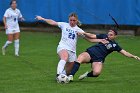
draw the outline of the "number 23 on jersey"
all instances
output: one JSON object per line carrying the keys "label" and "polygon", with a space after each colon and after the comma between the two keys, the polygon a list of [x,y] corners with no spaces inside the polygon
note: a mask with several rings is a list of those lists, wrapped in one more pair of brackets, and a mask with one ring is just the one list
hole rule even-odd
{"label": "number 23 on jersey", "polygon": [[68,38],[73,39],[74,41],[75,37],[75,34],[73,33],[69,33]]}

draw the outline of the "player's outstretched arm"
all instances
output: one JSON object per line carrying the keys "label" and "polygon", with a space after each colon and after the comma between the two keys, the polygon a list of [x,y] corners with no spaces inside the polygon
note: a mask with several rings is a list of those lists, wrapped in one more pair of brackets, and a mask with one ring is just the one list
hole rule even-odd
{"label": "player's outstretched arm", "polygon": [[78,32],[78,36],[79,35],[83,37],[88,41],[94,43],[100,43],[98,42],[105,44],[110,43],[105,39],[96,39],[96,35],[94,34],[92,34],[84,32]]}
{"label": "player's outstretched arm", "polygon": [[6,17],[3,17],[3,21],[5,29],[7,29],[8,28],[6,22]]}
{"label": "player's outstretched arm", "polygon": [[44,21],[51,25],[56,26],[58,26],[58,23],[55,21],[51,19],[46,19],[40,16],[36,16],[36,18],[35,19]]}
{"label": "player's outstretched arm", "polygon": [[94,34],[88,33],[84,32],[86,33],[82,33],[84,34],[86,38],[95,39],[96,39],[96,35]]}
{"label": "player's outstretched arm", "polygon": [[93,39],[87,38],[85,37],[86,40],[93,43],[101,43],[106,44],[110,42],[105,39]]}
{"label": "player's outstretched arm", "polygon": [[122,49],[122,50],[119,52],[125,56],[129,57],[130,58],[134,58],[140,61],[140,58],[139,57],[132,54]]}

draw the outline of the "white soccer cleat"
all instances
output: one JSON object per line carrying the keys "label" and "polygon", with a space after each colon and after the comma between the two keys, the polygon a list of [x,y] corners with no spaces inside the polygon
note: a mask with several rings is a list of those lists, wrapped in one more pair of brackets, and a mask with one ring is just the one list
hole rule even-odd
{"label": "white soccer cleat", "polygon": [[71,83],[73,80],[73,75],[69,75],[68,78]]}
{"label": "white soccer cleat", "polygon": [[16,57],[19,57],[19,54],[15,54]]}
{"label": "white soccer cleat", "polygon": [[79,80],[82,80],[86,78],[88,73],[88,71],[82,75],[79,76]]}
{"label": "white soccer cleat", "polygon": [[2,55],[5,55],[6,50],[4,49],[6,48],[2,47]]}

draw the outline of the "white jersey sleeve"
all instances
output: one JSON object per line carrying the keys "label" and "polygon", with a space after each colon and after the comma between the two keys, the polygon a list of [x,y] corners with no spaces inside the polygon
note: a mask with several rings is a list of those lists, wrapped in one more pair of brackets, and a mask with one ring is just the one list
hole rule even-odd
{"label": "white jersey sleeve", "polygon": [[[77,26],[77,30],[76,28],[77,33],[80,32],[84,32],[82,29]],[[78,35],[78,37],[80,37],[84,38],[86,36],[82,35]]]}
{"label": "white jersey sleeve", "polygon": [[20,11],[21,10],[18,10],[19,14],[18,18],[22,18],[23,17]]}
{"label": "white jersey sleeve", "polygon": [[78,32],[85,32],[83,30],[79,28],[77,31]]}
{"label": "white jersey sleeve", "polygon": [[6,10],[4,14],[4,17],[7,17],[5,18],[9,17],[8,10]]}
{"label": "white jersey sleeve", "polygon": [[62,27],[64,27],[66,23],[64,22],[56,22],[58,23],[58,27],[62,29],[64,28]]}

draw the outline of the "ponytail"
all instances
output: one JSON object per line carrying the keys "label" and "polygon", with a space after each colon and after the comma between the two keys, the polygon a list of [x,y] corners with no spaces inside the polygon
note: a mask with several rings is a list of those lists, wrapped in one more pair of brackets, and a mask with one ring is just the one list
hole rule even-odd
{"label": "ponytail", "polygon": [[77,25],[80,26],[83,24],[78,20],[78,21]]}

